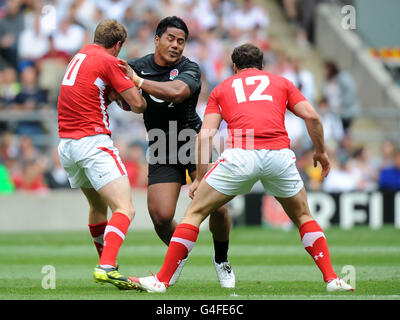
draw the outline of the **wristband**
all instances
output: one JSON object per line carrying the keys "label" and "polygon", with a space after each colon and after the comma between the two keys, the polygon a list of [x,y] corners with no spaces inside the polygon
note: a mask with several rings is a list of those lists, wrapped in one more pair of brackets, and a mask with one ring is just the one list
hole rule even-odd
{"label": "wristband", "polygon": [[142,79],[141,77],[137,86],[139,90],[140,89],[144,81],[143,77]]}

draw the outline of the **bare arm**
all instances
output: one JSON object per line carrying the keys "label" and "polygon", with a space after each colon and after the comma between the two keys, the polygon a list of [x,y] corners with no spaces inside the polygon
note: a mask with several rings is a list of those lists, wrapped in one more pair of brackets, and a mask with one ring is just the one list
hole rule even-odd
{"label": "bare arm", "polygon": [[177,103],[181,102],[190,96],[191,92],[189,86],[184,82],[180,80],[175,80],[171,81],[161,82],[144,79],[138,76],[129,65],[125,60],[120,59],[120,67],[125,73],[128,77],[132,79],[135,84],[140,88],[157,98],[169,102]]}
{"label": "bare arm", "polygon": [[293,106],[293,113],[304,120],[309,134],[315,148],[314,161],[314,167],[316,167],[318,161],[322,167],[322,177],[325,178],[329,174],[330,168],[330,163],[325,148],[323,127],[318,114],[312,105],[307,101],[302,101]]}
{"label": "bare arm", "polygon": [[138,113],[138,114],[142,113],[146,110],[147,104],[146,100],[145,100],[139,92],[137,88],[138,87],[132,87],[128,89],[121,92],[120,94],[124,100],[128,103],[134,113]]}

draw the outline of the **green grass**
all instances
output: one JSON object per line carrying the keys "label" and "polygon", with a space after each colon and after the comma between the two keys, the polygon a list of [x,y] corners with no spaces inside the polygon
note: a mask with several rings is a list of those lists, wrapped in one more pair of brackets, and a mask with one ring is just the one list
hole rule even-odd
{"label": "green grass", "polygon": [[[26,299],[79,300],[122,300],[135,299],[211,300],[324,299],[400,299],[400,231],[390,227],[385,227],[379,230],[372,230],[367,227],[358,227],[347,232],[334,227],[325,231],[327,237],[334,268],[339,275],[344,265],[354,265],[356,272],[356,291],[352,293],[327,293],[320,272],[302,246],[297,230],[285,231],[267,228],[232,228],[230,244],[230,260],[235,272],[237,281],[235,290],[223,289],[219,287],[211,260],[213,252],[211,234],[207,231],[202,231],[178,283],[165,294],[151,294],[133,291],[120,291],[111,285],[100,285],[93,282],[92,275],[93,269],[98,260],[97,254],[88,232],[38,233],[0,233],[0,300]],[[167,249],[161,242],[153,231],[135,231],[134,229],[129,232],[118,258],[121,265],[121,272],[127,275],[142,276],[149,275],[148,271],[158,272]],[[42,280],[44,276],[41,272],[44,265],[53,265],[56,271],[56,289],[42,289]]]}

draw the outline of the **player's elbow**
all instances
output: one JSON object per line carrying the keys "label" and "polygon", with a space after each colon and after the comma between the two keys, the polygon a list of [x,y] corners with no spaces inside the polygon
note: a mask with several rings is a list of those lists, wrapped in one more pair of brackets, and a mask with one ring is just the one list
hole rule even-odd
{"label": "player's elbow", "polygon": [[145,100],[136,88],[131,88],[122,92],[121,93],[121,94],[124,99],[129,105],[134,113],[142,113],[146,110],[147,104]]}
{"label": "player's elbow", "polygon": [[320,117],[316,111],[308,113],[304,116],[303,120],[304,119],[306,122],[315,123],[319,123],[320,121]]}
{"label": "player's elbow", "polygon": [[190,90],[188,86],[186,85],[179,84],[171,87],[169,91],[169,101],[175,103],[180,103],[182,102],[190,96]]}
{"label": "player's elbow", "polygon": [[135,113],[139,114],[144,113],[147,107],[147,103],[146,103],[145,99],[141,98],[141,101],[135,105],[133,106],[131,106],[131,110]]}

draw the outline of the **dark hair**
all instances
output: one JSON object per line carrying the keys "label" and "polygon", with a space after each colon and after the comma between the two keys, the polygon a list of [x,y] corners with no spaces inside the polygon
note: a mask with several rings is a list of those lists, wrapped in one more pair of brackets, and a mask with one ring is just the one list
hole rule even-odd
{"label": "dark hair", "polygon": [[107,49],[112,47],[120,41],[124,43],[127,37],[127,32],[125,28],[121,23],[114,19],[107,19],[100,22],[97,26],[94,35],[94,42],[101,45]]}
{"label": "dark hair", "polygon": [[325,61],[325,67],[327,71],[327,75],[328,79],[330,79],[336,77],[339,72],[339,69],[335,62],[331,61]]}
{"label": "dark hair", "polygon": [[176,16],[170,16],[161,20],[158,25],[156,29],[156,36],[161,37],[167,29],[167,28],[171,27],[179,29],[184,31],[185,33],[185,40],[187,40],[189,33],[187,26],[184,21],[180,18]]}
{"label": "dark hair", "polygon": [[231,57],[232,61],[238,69],[253,68],[257,68],[261,70],[263,67],[263,52],[256,46],[252,44],[248,43],[237,47],[233,50]]}

